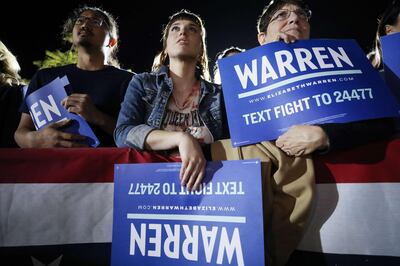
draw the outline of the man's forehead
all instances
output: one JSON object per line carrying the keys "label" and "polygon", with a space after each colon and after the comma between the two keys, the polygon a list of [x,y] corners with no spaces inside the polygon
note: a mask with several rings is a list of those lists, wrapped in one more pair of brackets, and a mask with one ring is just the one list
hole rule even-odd
{"label": "man's forehead", "polygon": [[300,9],[301,7],[297,5],[293,4],[285,4],[281,6],[276,10],[278,10],[283,9],[294,10]]}
{"label": "man's forehead", "polygon": [[89,10],[84,10],[84,11],[80,13],[80,17],[81,16],[96,18],[102,19],[104,18],[103,15],[95,11]]}

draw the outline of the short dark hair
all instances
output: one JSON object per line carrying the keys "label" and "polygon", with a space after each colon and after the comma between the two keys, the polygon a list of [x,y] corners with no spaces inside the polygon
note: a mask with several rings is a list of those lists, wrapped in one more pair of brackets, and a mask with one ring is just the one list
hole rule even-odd
{"label": "short dark hair", "polygon": [[386,25],[395,25],[398,18],[398,16],[400,12],[400,1],[396,0],[394,0],[385,10],[380,16],[378,20],[378,32],[380,36],[382,36],[386,35],[385,28]]}
{"label": "short dark hair", "polygon": [[308,5],[305,1],[301,0],[272,0],[269,4],[265,6],[262,12],[257,21],[257,27],[258,33],[265,32],[266,32],[268,26],[273,14],[278,10],[284,6],[288,4],[296,5],[302,9],[306,10],[310,10]]}
{"label": "short dark hair", "polygon": [[240,48],[236,46],[232,46],[228,48],[227,48],[222,51],[218,52],[216,56],[216,61],[220,59],[224,58],[229,54],[233,52],[240,53],[245,51],[245,49]]}
{"label": "short dark hair", "polygon": [[231,46],[217,53],[215,59],[215,63],[213,69],[214,77],[217,70],[218,70],[218,66],[217,61],[220,59],[227,57],[227,55],[228,55],[233,52],[240,53],[241,53],[247,50],[240,48],[236,46]]}
{"label": "short dark hair", "polygon": [[386,35],[385,25],[395,25],[397,21],[398,17],[400,13],[400,0],[394,0],[388,5],[383,13],[379,16],[378,21],[378,25],[375,38],[373,50],[367,55],[371,62],[373,66],[377,69],[382,69],[383,65],[382,51],[381,42],[381,37]]}

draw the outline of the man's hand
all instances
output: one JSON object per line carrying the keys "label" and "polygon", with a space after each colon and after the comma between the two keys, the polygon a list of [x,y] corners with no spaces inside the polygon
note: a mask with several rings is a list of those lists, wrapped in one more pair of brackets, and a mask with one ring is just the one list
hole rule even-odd
{"label": "man's hand", "polygon": [[98,125],[101,124],[97,121],[100,116],[101,116],[100,112],[97,108],[93,103],[89,95],[85,94],[79,94],[75,93],[68,96],[62,100],[61,104],[70,112],[75,113],[80,115],[88,122],[92,124]]}
{"label": "man's hand", "polygon": [[29,134],[32,141],[32,147],[44,148],[65,147],[88,147],[88,145],[83,142],[87,137],[76,134],[68,133],[60,131],[61,128],[69,125],[72,120],[64,120],[52,124],[40,130],[36,131],[31,131]]}
{"label": "man's hand", "polygon": [[313,152],[318,149],[328,148],[329,144],[329,140],[328,137],[321,127],[317,126],[305,125],[295,125],[282,135],[276,140],[276,146],[282,149],[287,155],[292,156],[299,156],[309,154]]}

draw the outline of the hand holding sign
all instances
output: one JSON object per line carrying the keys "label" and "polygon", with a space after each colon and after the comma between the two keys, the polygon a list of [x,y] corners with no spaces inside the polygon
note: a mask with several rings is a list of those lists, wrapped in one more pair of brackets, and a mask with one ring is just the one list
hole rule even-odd
{"label": "hand holding sign", "polygon": [[[53,81],[27,96],[26,101],[28,107],[34,124],[38,132],[31,132],[38,137],[39,142],[45,142],[37,147],[84,147],[89,146],[96,147],[100,143],[87,123],[81,116],[68,112],[61,104],[62,100],[67,97],[64,87],[68,82],[65,77],[64,79],[57,78]],[[72,120],[69,122],[59,122],[65,120]]]}
{"label": "hand holding sign", "polygon": [[182,185],[186,185],[188,190],[197,190],[197,189],[202,181],[205,173],[205,167],[206,161],[204,155],[198,142],[194,137],[189,134],[184,133],[179,144],[179,150],[182,161],[182,166],[180,172],[180,180]]}
{"label": "hand holding sign", "polygon": [[68,96],[61,101],[62,106],[68,110],[69,112],[78,114],[84,118],[87,121],[93,124],[99,124],[97,121],[100,116],[101,116],[99,111],[93,103],[89,95],[87,94],[81,94],[75,93]]}
{"label": "hand holding sign", "polygon": [[276,145],[284,151],[287,155],[292,156],[300,156],[304,154],[309,154],[322,147],[328,147],[328,137],[321,127],[317,126],[301,125],[295,125],[282,135],[278,137],[276,141]]}
{"label": "hand holding sign", "polygon": [[60,147],[67,147],[65,148],[74,147],[88,147],[88,144],[85,143],[86,137],[78,134],[69,133],[61,131],[61,130],[66,128],[76,122],[74,120],[66,119],[51,124],[45,127],[40,130],[31,132],[30,134],[35,134],[35,140],[36,144],[33,146],[45,148]]}
{"label": "hand holding sign", "polygon": [[[345,123],[370,119],[396,116],[399,110],[399,106],[377,73],[367,60],[363,51],[354,40],[310,40],[298,41],[289,45],[283,42],[273,42],[247,51],[232,57],[225,58],[218,61],[221,75],[230,133],[233,146],[241,146],[278,138],[294,125],[320,125],[326,123]],[[308,142],[311,135],[303,136],[303,141]],[[314,143],[318,143],[324,136],[319,136]],[[290,150],[291,155],[298,150]],[[292,144],[300,145],[298,141]]]}

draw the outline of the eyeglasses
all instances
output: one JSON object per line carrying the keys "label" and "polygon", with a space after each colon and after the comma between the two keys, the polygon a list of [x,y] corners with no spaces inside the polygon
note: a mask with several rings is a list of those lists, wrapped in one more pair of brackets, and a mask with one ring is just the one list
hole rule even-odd
{"label": "eyeglasses", "polygon": [[101,27],[103,24],[107,25],[107,24],[103,19],[94,17],[89,17],[81,16],[77,18],[75,22],[75,25],[82,25],[86,23],[88,25],[94,27]]}
{"label": "eyeglasses", "polygon": [[309,21],[311,17],[312,13],[311,10],[305,9],[307,10],[301,9],[292,10],[284,9],[279,9],[281,10],[277,10],[273,15],[270,21],[270,23],[276,20],[277,21],[283,21],[289,18],[292,12],[294,12],[300,19]]}

